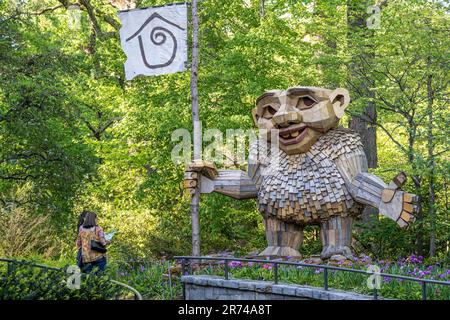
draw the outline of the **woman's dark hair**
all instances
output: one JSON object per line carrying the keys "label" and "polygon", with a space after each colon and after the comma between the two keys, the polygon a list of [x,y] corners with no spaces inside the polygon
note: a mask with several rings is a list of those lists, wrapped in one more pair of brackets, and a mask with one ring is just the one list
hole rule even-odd
{"label": "woman's dark hair", "polygon": [[83,210],[80,214],[77,226],[77,233],[78,233],[80,228],[83,224],[86,216],[88,212],[89,211]]}
{"label": "woman's dark hair", "polygon": [[88,211],[85,217],[83,225],[84,228],[90,228],[96,226],[96,217],[97,217],[96,213]]}

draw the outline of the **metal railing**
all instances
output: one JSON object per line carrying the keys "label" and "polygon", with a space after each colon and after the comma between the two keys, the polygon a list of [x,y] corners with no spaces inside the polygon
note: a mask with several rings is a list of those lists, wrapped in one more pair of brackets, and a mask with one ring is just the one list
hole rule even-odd
{"label": "metal railing", "polygon": [[[373,272],[369,272],[362,270],[346,268],[328,265],[307,264],[307,263],[287,261],[274,260],[252,259],[228,257],[186,256],[175,256],[173,259],[181,260],[182,268],[182,275],[186,275],[187,267],[191,264],[190,261],[194,261],[199,264],[202,260],[211,261],[224,261],[224,276],[225,280],[229,280],[229,262],[232,261],[246,262],[270,264],[273,265],[274,285],[279,283],[278,265],[286,265],[299,266],[309,268],[323,269],[324,281],[324,290],[329,291],[328,270],[332,270],[369,275],[375,274]],[[445,286],[450,286],[450,282],[427,279],[422,279],[405,276],[382,273],[376,273],[377,276],[387,277],[395,279],[400,279],[420,283],[421,289],[422,300],[427,300],[427,284],[433,284]],[[375,287],[373,290],[373,297],[376,301],[378,298],[378,291]]]}
{"label": "metal railing", "polygon": [[[7,264],[7,272],[9,273],[13,270],[11,269],[14,264],[19,265],[24,265],[36,268],[48,270],[59,271],[64,271],[64,269],[63,268],[53,267],[45,265],[27,261],[23,260],[17,260],[4,258],[0,258],[0,263],[3,263],[2,262]],[[126,289],[127,290],[132,292],[134,296],[134,300],[142,300],[142,295],[134,288],[126,284],[116,280],[110,279],[109,280],[110,282],[122,287]],[[97,276],[95,275],[97,274],[93,273],[89,275],[92,275]],[[88,275],[85,273],[80,273],[83,275]]]}

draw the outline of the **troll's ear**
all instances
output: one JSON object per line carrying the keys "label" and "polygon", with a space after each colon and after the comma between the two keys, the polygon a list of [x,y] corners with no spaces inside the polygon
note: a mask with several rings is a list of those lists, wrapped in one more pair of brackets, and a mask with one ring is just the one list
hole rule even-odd
{"label": "troll's ear", "polygon": [[252,116],[254,123],[256,127],[258,126],[258,122],[257,107],[253,108],[251,112],[252,112]]}
{"label": "troll's ear", "polygon": [[333,106],[334,111],[337,118],[342,118],[344,114],[345,109],[347,108],[350,102],[350,98],[348,90],[342,88],[338,88],[331,93],[329,98]]}

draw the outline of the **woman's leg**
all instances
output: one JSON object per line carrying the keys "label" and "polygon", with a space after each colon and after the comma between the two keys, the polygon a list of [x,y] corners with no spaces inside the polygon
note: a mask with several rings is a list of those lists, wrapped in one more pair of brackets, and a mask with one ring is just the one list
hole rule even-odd
{"label": "woman's leg", "polygon": [[92,270],[94,266],[94,265],[92,262],[90,263],[83,264],[83,270],[82,268],[83,273],[90,273]]}
{"label": "woman's leg", "polygon": [[78,248],[77,255],[77,265],[81,270],[83,269],[82,254],[81,247],[79,250]]}
{"label": "woman's leg", "polygon": [[102,258],[93,262],[92,261],[93,268],[91,269],[95,268],[95,274],[97,275],[104,272],[106,268],[106,257],[102,257]]}
{"label": "woman's leg", "polygon": [[98,264],[97,265],[99,269],[99,271],[103,272],[105,271],[107,262],[106,257],[101,258],[103,259],[98,260]]}

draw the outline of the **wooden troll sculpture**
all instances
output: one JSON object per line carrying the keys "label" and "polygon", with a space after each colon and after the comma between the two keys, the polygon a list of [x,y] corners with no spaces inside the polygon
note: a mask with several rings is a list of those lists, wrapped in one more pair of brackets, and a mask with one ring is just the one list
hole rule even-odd
{"label": "wooden troll sculpture", "polygon": [[327,259],[334,255],[343,255],[348,258],[352,258],[351,244],[352,238],[352,221],[361,214],[365,204],[378,208],[380,214],[394,220],[403,228],[415,221],[413,214],[418,211],[418,196],[398,190],[406,180],[406,174],[400,173],[387,185],[378,177],[368,172],[367,161],[359,135],[351,130],[338,127],[338,123],[350,101],[348,91],[344,89],[331,90],[313,87],[295,87],[284,91],[276,90],[266,92],[256,100],[256,108],[252,110],[254,121],[265,140],[273,146],[274,140],[278,140],[278,147],[262,152],[263,138],[251,146],[247,173],[240,170],[216,170],[215,166],[202,161],[193,162],[188,168],[185,174],[185,185],[192,194],[199,185],[201,193],[217,192],[238,199],[257,198],[259,210],[264,219],[265,229],[268,246],[260,255],[269,256],[301,256],[298,250],[303,240],[303,228],[310,224],[318,224],[321,228],[321,239],[323,247],[320,258]]}

